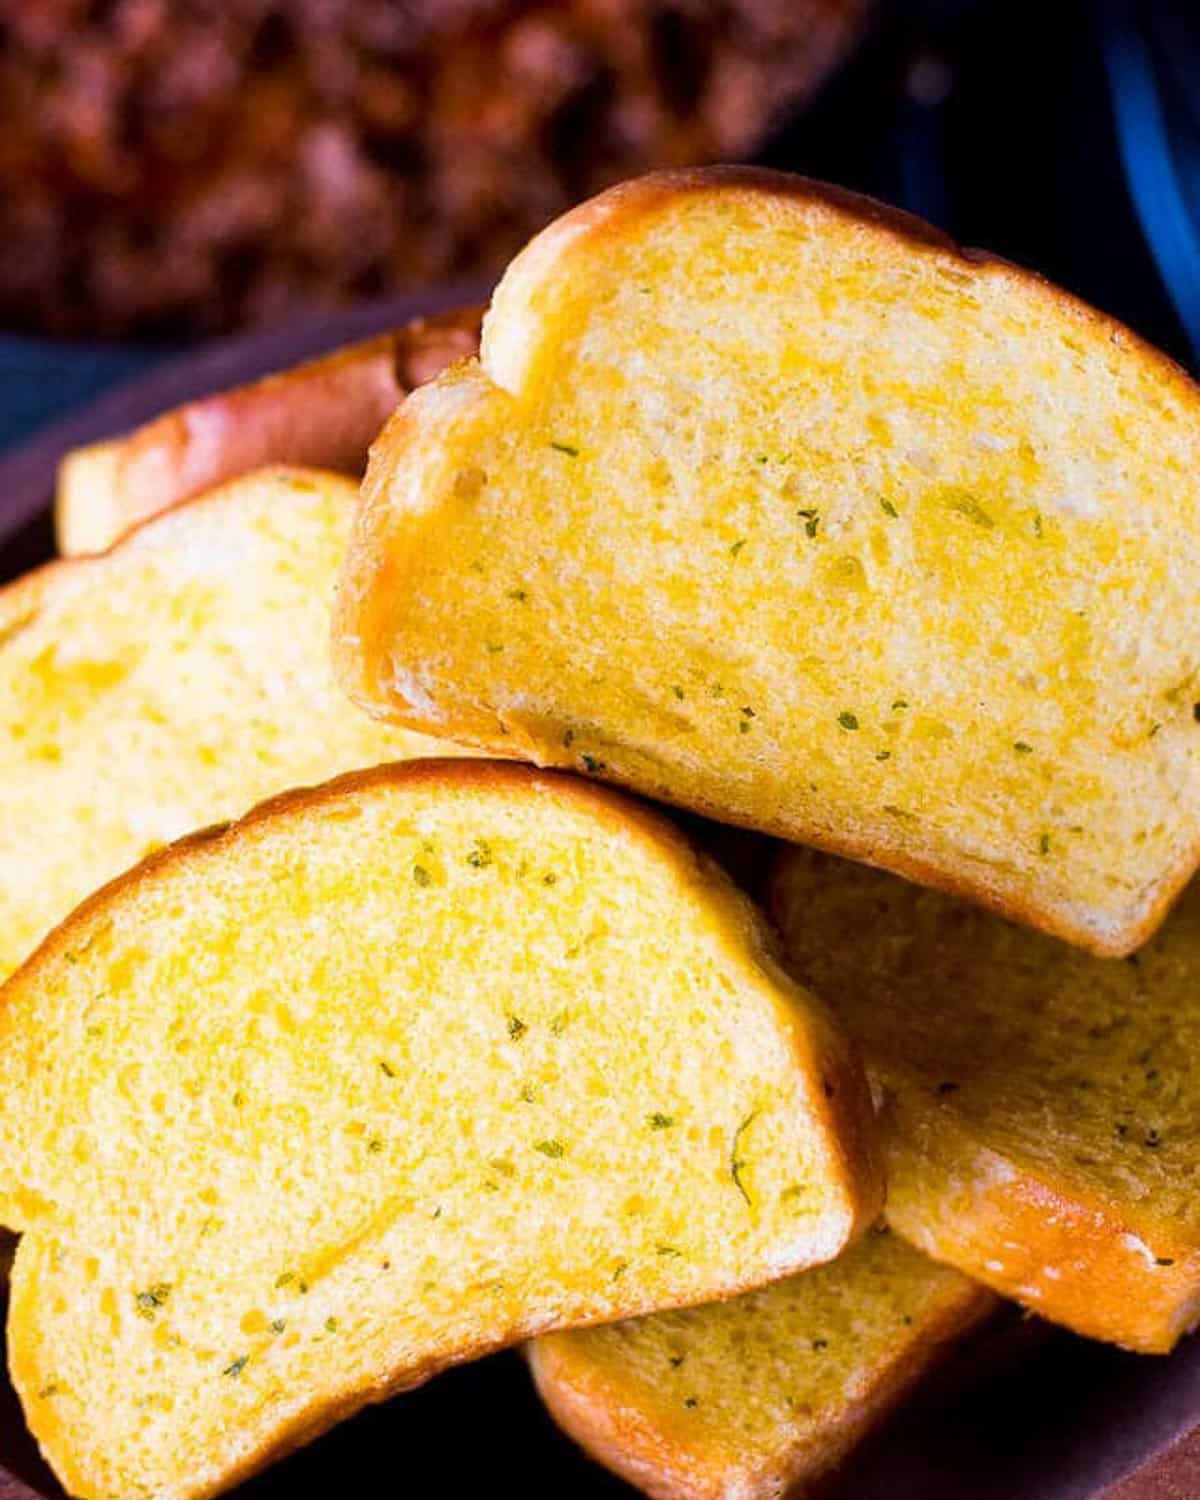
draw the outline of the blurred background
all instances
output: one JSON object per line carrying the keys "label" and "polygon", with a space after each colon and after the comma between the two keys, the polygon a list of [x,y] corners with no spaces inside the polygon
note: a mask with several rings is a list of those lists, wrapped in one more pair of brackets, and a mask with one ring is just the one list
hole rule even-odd
{"label": "blurred background", "polygon": [[1200,351],[1200,4],[1192,0],[553,0],[0,0],[0,445],[9,444],[108,384],[207,341],[451,279],[490,279],[528,236],[572,203],[616,180],[659,165],[754,159],[860,188],[933,219],[959,238],[1032,265],[1130,323],[1194,368]]}

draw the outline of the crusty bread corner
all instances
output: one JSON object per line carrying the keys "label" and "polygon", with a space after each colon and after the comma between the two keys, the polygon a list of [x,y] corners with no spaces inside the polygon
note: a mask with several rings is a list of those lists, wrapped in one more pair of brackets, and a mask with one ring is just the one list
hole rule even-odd
{"label": "crusty bread corner", "polygon": [[1196,866],[1200,837],[1200,651],[1190,624],[1200,583],[1200,395],[1185,373],[1126,329],[1026,271],[951,243],[905,215],[801,179],[744,168],[662,174],[620,186],[553,224],[510,265],[484,321],[481,358],[447,372],[401,405],[374,446],[335,625],[340,678],[355,699],[378,716],[542,764],[580,768],[717,818],[850,855],[950,891],[1102,954],[1121,955],[1146,940]]}
{"label": "crusty bread corner", "polygon": [[825,997],[863,1051],[880,1104],[888,1189],[885,1217],[895,1231],[921,1250],[1042,1315],[1085,1335],[1148,1353],[1167,1353],[1200,1319],[1200,1208],[1195,1191],[1196,1120],[1200,1115],[1200,1003],[1194,978],[1200,970],[1200,884],[1193,883],[1157,934],[1131,960],[1102,960],[890,875],[799,848],[780,853],[771,882],[768,904],[783,935],[791,971]]}
{"label": "crusty bread corner", "polygon": [[357,772],[320,788],[283,794],[233,825],[194,835],[154,855],[86,901],[0,990],[0,1220],[20,1230],[9,1319],[9,1364],[32,1431],[68,1490],[89,1500],[197,1500],[220,1491],[349,1414],[458,1362],[546,1331],[737,1294],[837,1252],[872,1221],[882,1195],[870,1141],[870,1101],[850,1050],[773,961],[763,918],[717,868],[653,811],[577,779],[499,763],[430,760]]}
{"label": "crusty bread corner", "polygon": [[92,444],[67,454],[60,467],[54,510],[59,549],[65,555],[103,552],[132,525],[204,490],[270,463],[294,463],[361,475],[370,443],[404,394],[477,348],[481,309],[469,308],[425,319],[244,386],[186,403],[120,438]]}
{"label": "crusty bread corner", "polygon": [[800,1500],[834,1470],[962,1336],[982,1323],[1000,1305],[992,1293],[958,1273],[937,1265],[888,1233],[873,1233],[833,1263],[732,1301],[593,1328],[545,1335],[528,1346],[528,1358],[539,1393],[558,1424],[594,1458],[657,1500]]}

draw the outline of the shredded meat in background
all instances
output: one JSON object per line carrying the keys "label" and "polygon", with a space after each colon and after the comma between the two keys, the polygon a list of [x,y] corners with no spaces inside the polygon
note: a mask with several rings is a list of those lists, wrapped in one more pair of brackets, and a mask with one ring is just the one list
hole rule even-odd
{"label": "shredded meat in background", "polygon": [[454,275],[498,269],[530,234],[575,201],[624,176],[657,166],[746,157],[782,116],[809,97],[858,35],[869,0],[243,0],[0,0],[0,325],[70,335],[187,336],[276,318],[292,306],[339,302]]}

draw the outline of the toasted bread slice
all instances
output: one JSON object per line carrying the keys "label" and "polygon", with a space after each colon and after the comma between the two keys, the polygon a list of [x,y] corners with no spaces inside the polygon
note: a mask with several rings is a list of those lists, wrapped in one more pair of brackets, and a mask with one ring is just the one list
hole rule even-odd
{"label": "toasted bread slice", "polygon": [[552,225],[508,268],[484,325],[482,363],[458,365],[404,403],[374,449],[340,606],[340,675],[358,701],[382,717],[544,763],[577,766],[716,817],[855,856],[969,897],[1100,952],[1122,953],[1147,937],[1198,862],[1200,803],[1200,393],[1180,370],[1118,325],[1010,264],[958,249],[924,225],[864,200],[782,175],[729,169],[655,176],[617,188]]}
{"label": "toasted bread slice", "polygon": [[460,760],[379,768],[277,799],[232,828],[195,836],[157,855],[80,907],[0,991],[0,1220],[23,1232],[13,1271],[8,1360],[33,1432],[68,1490],[93,1500],[207,1496],[350,1413],[453,1363],[549,1329],[725,1296],[834,1256],[879,1206],[869,1097],[852,1053],[773,960],[755,908],[663,819],[613,793],[518,766]]}
{"label": "toasted bread slice", "polygon": [[68,454],[59,469],[55,516],[59,548],[64,555],[102,552],[135,524],[179,502],[264,465],[283,463],[310,465],[361,476],[369,446],[404,394],[477,348],[481,309],[472,308],[426,319],[245,386],[188,402],[121,438],[93,444]]}
{"label": "toasted bread slice", "polygon": [[1052,1319],[1085,1334],[1149,1352],[1167,1351],[1200,1317],[1200,1196],[1196,1193],[1200,1128],[1200,886],[1193,884],[1161,930],[1140,953],[1125,961],[1099,960],[944,896],[846,862],[799,849],[782,852],[772,880],[771,904],[796,975],[826,997],[862,1048],[882,1101],[888,1183],[887,1222],[914,1245]]}
{"label": "toasted bread slice", "polygon": [[221,818],[239,815],[266,796],[360,766],[449,750],[422,736],[384,728],[348,704],[335,685],[328,659],[328,611],[356,500],[355,486],[343,478],[302,470],[273,470],[243,480],[147,525],[106,556],[53,564],[0,591],[0,979],[6,975],[84,896],[159,845]]}
{"label": "toasted bread slice", "polygon": [[587,1329],[546,1335],[530,1345],[529,1358],[539,1391],[557,1422],[593,1456],[657,1500],[798,1500],[817,1479],[839,1464],[865,1433],[902,1399],[953,1340],[978,1324],[998,1305],[992,1294],[953,1270],[941,1267],[886,1232],[872,1234],[835,1262],[733,1300]]}

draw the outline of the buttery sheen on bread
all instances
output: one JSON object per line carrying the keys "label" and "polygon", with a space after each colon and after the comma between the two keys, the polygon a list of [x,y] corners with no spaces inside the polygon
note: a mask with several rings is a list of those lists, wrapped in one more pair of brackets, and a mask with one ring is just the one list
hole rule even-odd
{"label": "buttery sheen on bread", "polygon": [[796,1500],[833,1467],[905,1396],[955,1339],[978,1324],[998,1305],[992,1294],[953,1270],[936,1264],[885,1231],[871,1234],[835,1262],[732,1300],[586,1329],[545,1335],[530,1344],[529,1359],[539,1392],[558,1423],[595,1458],[657,1500]]}
{"label": "buttery sheen on bread", "polygon": [[881,1103],[887,1175],[886,1220],[912,1244],[1077,1332],[1148,1352],[1166,1352],[1200,1317],[1200,884],[1193,883],[1154,939],[1127,961],[1097,959],[954,900],[873,870],[801,849],[783,851],[772,879],[771,906],[795,974],[827,999],[864,1052]]}
{"label": "buttery sheen on bread", "polygon": [[814,1002],[777,967],[756,909],[663,819],[614,793],[528,768],[457,760],[378,768],[276,799],[232,827],[196,835],[158,854],[84,904],[0,990],[0,1221],[22,1232],[13,1272],[8,1335],[9,1364],[32,1430],[68,1491],[89,1500],[182,1500],[212,1494],[349,1414],[453,1363],[547,1330],[732,1295],[834,1255],[872,1220],[879,1204],[868,1095],[855,1061]]}
{"label": "buttery sheen on bread", "polygon": [[348,704],[334,683],[328,656],[328,611],[357,496],[352,483],[314,471],[279,469],[245,479],[146,525],[106,556],[51,564],[0,590],[0,979],[7,975],[80,900],[153,849],[211,822],[241,814],[266,796],[361,766],[451,750],[419,735],[384,728]]}
{"label": "buttery sheen on bread", "polygon": [[407,399],[375,446],[342,591],[337,633],[341,677],[359,702],[385,718],[547,764],[570,765],[714,816],[841,852],[954,891],[1101,953],[1127,952],[1150,933],[1197,864],[1200,815],[1200,392],[1177,367],[1115,323],[1017,267],[954,246],[925,225],[868,201],[780,174],[720,169],[650,177],[618,187],[553,224],[509,266],[485,322],[481,362],[459,364]]}
{"label": "buttery sheen on bread", "polygon": [[311,465],[360,476],[369,445],[406,392],[437,374],[450,362],[476,351],[481,311],[471,308],[421,320],[243,386],[192,400],[120,438],[95,443],[68,453],[59,470],[54,517],[60,551],[65,555],[101,552],[137,523],[203,491],[265,465],[281,463]]}

